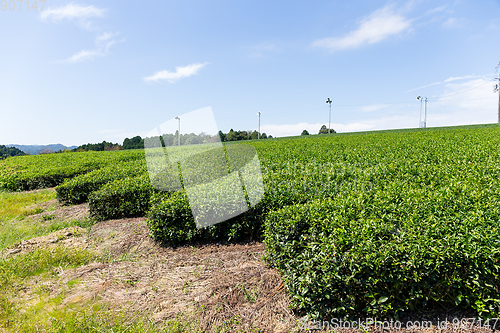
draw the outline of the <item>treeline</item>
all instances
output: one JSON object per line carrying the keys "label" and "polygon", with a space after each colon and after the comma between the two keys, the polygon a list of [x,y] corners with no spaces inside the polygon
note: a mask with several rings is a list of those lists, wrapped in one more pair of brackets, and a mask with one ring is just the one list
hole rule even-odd
{"label": "treeline", "polygon": [[[180,135],[180,145],[184,145],[208,143],[217,142],[219,138],[221,142],[258,139],[258,131],[234,131],[232,128],[228,133],[224,133],[220,130],[217,135],[212,135],[204,133],[196,134],[192,133]],[[144,139],[139,136],[136,136],[130,139],[126,138],[122,144],[123,149],[144,149]],[[161,142],[164,147],[173,146],[179,146],[179,138],[177,130],[175,134],[165,134],[159,137]],[[272,138],[272,136],[265,133],[262,133],[260,137],[262,139]]]}
{"label": "treeline", "polygon": [[[326,125],[322,125],[322,126],[319,131],[318,134],[328,134],[329,132],[328,127],[327,129]],[[302,135],[310,135],[310,134],[307,130],[303,130],[301,134]],[[330,129],[330,133],[335,133],[337,132],[333,129]]]}
{"label": "treeline", "polygon": [[0,145],[0,160],[8,157],[15,156],[21,156],[26,155],[24,152],[15,147],[7,147],[4,145]]}
{"label": "treeline", "polygon": [[[217,135],[212,135],[205,133],[196,134],[192,133],[180,135],[180,145],[186,145],[217,142],[219,138],[221,142],[245,140],[253,140],[258,139],[258,131],[235,131],[232,128],[228,133],[224,133],[220,130]],[[91,143],[85,144],[71,150],[72,152],[95,151],[107,151],[127,149],[144,149],[144,139],[140,136],[136,136],[132,138],[125,138],[122,145],[115,143],[104,141],[100,143]],[[177,130],[175,134],[165,134],[159,137],[163,146],[177,146],[179,143],[179,138]],[[260,137],[262,139],[272,138],[272,136],[265,133],[262,133]],[[60,152],[65,152],[61,150]]]}
{"label": "treeline", "polygon": [[121,150],[124,148],[123,147],[117,143],[115,143],[103,141],[102,143],[97,143],[93,144],[91,143],[85,144],[71,150],[71,151],[75,152],[92,151],[104,151]]}
{"label": "treeline", "polygon": [[[231,130],[226,134],[221,131],[220,130],[218,134],[222,142],[232,141],[247,140],[254,140],[259,138],[259,136],[258,131],[234,131],[233,129],[229,129]],[[272,134],[268,136],[266,133],[261,133],[260,138],[263,139],[272,138]]]}

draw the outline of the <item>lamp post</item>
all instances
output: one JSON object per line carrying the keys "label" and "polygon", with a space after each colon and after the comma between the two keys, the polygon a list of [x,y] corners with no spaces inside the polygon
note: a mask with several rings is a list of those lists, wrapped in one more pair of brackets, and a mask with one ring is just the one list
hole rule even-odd
{"label": "lamp post", "polygon": [[422,105],[423,99],[420,95],[419,97],[418,95],[417,100],[420,100],[421,103],[420,104],[419,122],[419,128],[423,127],[422,126],[421,115],[422,117]]}
{"label": "lamp post", "polygon": [[329,103],[329,118],[328,133],[329,135],[331,132],[330,128],[331,118],[331,104],[332,102],[329,97],[326,102],[327,103]]}
{"label": "lamp post", "polygon": [[259,120],[258,123],[258,139],[260,139],[260,119],[261,113],[259,110],[258,113],[257,112]]}
{"label": "lamp post", "polygon": [[180,144],[180,117],[176,116],[175,119],[178,120],[178,144],[180,147],[181,142]]}
{"label": "lamp post", "polygon": [[424,106],[425,110],[424,121],[423,127],[426,128],[427,111],[427,97],[424,98],[425,104],[424,102],[425,108]]}

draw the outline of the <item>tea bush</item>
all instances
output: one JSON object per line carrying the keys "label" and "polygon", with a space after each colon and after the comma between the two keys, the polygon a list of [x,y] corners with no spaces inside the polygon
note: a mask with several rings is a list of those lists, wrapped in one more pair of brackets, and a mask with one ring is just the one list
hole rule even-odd
{"label": "tea bush", "polygon": [[128,217],[145,216],[149,208],[149,202],[154,190],[150,184],[149,175],[145,174],[131,178],[125,178],[116,180],[106,184],[96,191],[89,194],[89,212],[91,217],[99,220],[114,219]]}
{"label": "tea bush", "polygon": [[141,159],[125,162],[104,167],[76,177],[67,180],[62,184],[56,187],[57,198],[61,204],[78,204],[86,202],[90,193],[97,190],[105,184],[118,179],[134,177],[142,174],[146,174],[147,170],[145,160]]}
{"label": "tea bush", "polygon": [[491,188],[483,191],[464,183],[453,183],[432,191],[400,182],[392,184],[371,192],[355,192],[340,195],[333,199],[286,207],[268,214],[265,224],[265,242],[267,246],[267,261],[281,271],[292,298],[293,307],[318,319],[349,316],[355,318],[362,316],[376,317],[395,316],[406,310],[420,310],[430,306],[457,306],[475,309],[480,315],[497,317],[500,311],[500,296],[497,289],[500,284],[499,242],[500,190]]}
{"label": "tea bush", "polygon": [[201,228],[197,227],[189,202],[187,194],[183,191],[171,193],[158,193],[153,195],[151,199],[151,207],[148,213],[147,223],[151,235],[155,240],[172,245],[182,244],[188,242],[203,241],[226,240],[231,241],[245,239],[257,239],[260,235],[261,224],[250,211],[238,216],[223,222]]}
{"label": "tea bush", "polygon": [[67,179],[107,166],[137,159],[144,159],[144,155],[143,151],[107,151],[105,152],[89,152],[52,154],[12,157],[0,161],[0,188],[13,191],[24,191],[57,186]]}

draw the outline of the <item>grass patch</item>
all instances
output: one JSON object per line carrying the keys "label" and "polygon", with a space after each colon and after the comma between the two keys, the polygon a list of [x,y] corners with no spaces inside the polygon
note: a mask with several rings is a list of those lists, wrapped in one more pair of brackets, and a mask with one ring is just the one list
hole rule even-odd
{"label": "grass patch", "polygon": [[48,272],[55,267],[71,268],[80,266],[88,263],[97,258],[96,255],[87,250],[76,248],[69,249],[62,247],[57,247],[49,249],[38,249],[32,252],[11,257],[0,259],[0,290],[6,288],[14,283],[26,278]]}
{"label": "grass patch", "polygon": [[49,333],[64,332],[72,333],[83,332],[144,333],[148,332],[171,333],[194,332],[202,332],[199,330],[192,330],[192,326],[190,322],[179,316],[176,318],[165,323],[154,323],[150,320],[150,316],[142,313],[129,314],[115,311],[112,307],[99,303],[88,304],[84,306],[75,304],[70,306],[67,305],[63,307],[59,306],[60,300],[59,296],[52,299],[43,299],[38,303],[28,308],[22,314],[18,313],[13,315],[8,325],[4,326],[7,332],[45,332]]}
{"label": "grass patch", "polygon": [[[33,219],[25,218],[28,216],[44,212],[44,209],[40,207],[30,208],[34,205],[49,201],[56,198],[55,190],[50,189],[34,192],[25,193],[19,192],[10,192],[0,191],[0,250],[13,245],[23,240],[30,239],[34,237],[43,236],[55,231],[73,226],[88,227],[94,222],[88,219],[60,221],[56,219],[55,215],[44,215],[41,221]],[[46,209],[51,211],[51,208]]]}
{"label": "grass patch", "polygon": [[26,207],[45,202],[56,198],[56,192],[52,189],[48,189],[35,192],[30,192],[26,193],[20,192],[12,192],[0,191],[0,221],[7,219],[18,218],[43,212],[41,208],[30,209]]}
{"label": "grass patch", "polygon": [[[42,275],[46,278],[56,274],[54,269],[55,267],[72,268],[87,264],[96,259],[97,255],[85,249],[56,247],[49,249],[39,249],[29,253],[23,254],[17,256],[0,259],[0,327],[9,328],[16,328],[12,331],[18,331],[16,322],[25,320],[20,320],[24,313],[32,315],[37,309],[46,309],[47,307],[39,302],[29,311],[19,311],[19,305],[15,303],[15,295],[22,289],[26,279],[33,276]],[[50,302],[61,302],[56,298]],[[44,290],[39,290],[42,295]]]}

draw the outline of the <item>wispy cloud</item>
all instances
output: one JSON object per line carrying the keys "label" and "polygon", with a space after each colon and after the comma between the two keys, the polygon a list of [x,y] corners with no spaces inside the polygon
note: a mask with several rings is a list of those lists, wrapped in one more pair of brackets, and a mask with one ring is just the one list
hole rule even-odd
{"label": "wispy cloud", "polygon": [[75,4],[69,4],[64,6],[56,8],[48,8],[41,12],[40,17],[43,21],[50,21],[54,23],[58,23],[62,21],[76,21],[83,27],[87,29],[90,28],[91,23],[90,23],[89,19],[96,18],[104,16],[106,9],[100,8],[93,6],[83,6]]}
{"label": "wispy cloud", "polygon": [[377,10],[367,17],[361,20],[357,29],[350,32],[343,37],[332,37],[320,39],[313,42],[311,46],[327,48],[332,52],[347,49],[360,47],[364,45],[377,43],[391,36],[396,35],[410,28],[412,21],[397,13],[389,6]]}
{"label": "wispy cloud", "polygon": [[97,57],[102,57],[108,55],[111,47],[113,45],[124,41],[124,39],[119,40],[115,38],[118,34],[114,33],[104,33],[97,36],[95,42],[96,48],[91,50],[83,50],[76,53],[63,62],[74,63],[81,62],[93,59]]}
{"label": "wispy cloud", "polygon": [[492,113],[493,119],[496,114],[496,110],[498,101],[498,94],[493,93],[493,88],[494,82],[490,79],[478,78],[459,83],[446,83],[444,92],[441,97],[437,98],[436,104],[443,108],[458,111],[462,110],[470,112],[471,115],[475,113],[481,113],[488,109],[487,113]]}
{"label": "wispy cloud", "polygon": [[185,66],[180,66],[175,68],[175,72],[171,72],[167,70],[158,71],[151,76],[142,78],[147,82],[157,82],[166,80],[171,83],[174,83],[181,79],[194,75],[198,74],[198,73],[204,66],[208,64],[208,62],[203,63],[198,63],[192,64]]}
{"label": "wispy cloud", "polygon": [[437,7],[427,11],[425,14],[426,15],[431,15],[433,14],[442,12],[446,10],[447,9],[447,5],[442,5],[444,6]]}
{"label": "wispy cloud", "polygon": [[455,77],[451,77],[447,79],[442,81],[436,82],[429,84],[416,88],[415,88],[405,91],[405,93],[414,91],[437,85],[441,85],[442,84],[447,83],[458,80],[471,79],[478,78],[481,76],[475,75],[464,75],[466,76]]}

